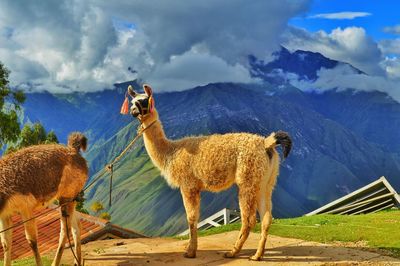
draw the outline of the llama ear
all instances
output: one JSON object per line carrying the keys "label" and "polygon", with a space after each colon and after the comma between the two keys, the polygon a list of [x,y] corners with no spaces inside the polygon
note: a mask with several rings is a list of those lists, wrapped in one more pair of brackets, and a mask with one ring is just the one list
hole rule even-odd
{"label": "llama ear", "polygon": [[127,90],[129,95],[133,97],[135,97],[137,94],[134,90],[132,86],[130,85],[129,85]]}
{"label": "llama ear", "polygon": [[144,84],[143,87],[144,90],[148,97],[152,96],[153,92],[152,94],[152,89],[148,84]]}

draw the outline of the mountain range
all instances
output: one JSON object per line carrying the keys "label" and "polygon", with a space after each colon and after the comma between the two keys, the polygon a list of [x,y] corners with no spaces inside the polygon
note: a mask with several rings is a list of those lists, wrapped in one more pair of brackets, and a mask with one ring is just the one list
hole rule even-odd
{"label": "mountain range", "polygon": [[[248,132],[266,135],[278,130],[286,130],[293,139],[293,151],[281,164],[281,171],[273,196],[273,213],[275,217],[292,217],[301,215],[354,190],[384,175],[396,189],[400,191],[400,142],[396,139],[400,128],[400,104],[384,93],[355,91],[350,88],[346,90],[314,91],[305,92],[291,85],[283,76],[292,72],[302,79],[315,80],[321,68],[332,68],[344,63],[329,59],[320,54],[304,51],[290,52],[283,47],[273,61],[266,63],[250,55],[251,74],[264,82],[255,84],[225,83],[210,84],[178,92],[158,93],[155,87],[155,103],[168,138],[175,139],[185,136],[232,132]],[[88,93],[54,94],[46,92],[29,94],[24,105],[24,120],[32,122],[41,121],[48,130],[53,129],[64,144],[70,131],[83,131],[89,138],[90,149],[85,155],[89,163],[91,179],[110,161],[121,152],[136,134],[137,122],[132,117],[119,115],[119,109],[124,99],[125,91],[129,84],[139,89],[138,81],[116,84],[112,89]],[[151,235],[172,235],[186,229],[186,219],[179,190],[170,189],[148,157],[142,141],[139,141],[116,167],[113,183],[112,206],[108,207],[109,178],[100,179],[86,195],[88,207],[95,200],[101,201],[112,216],[112,222]],[[225,207],[238,209],[236,186],[219,194],[204,192],[202,196],[201,218],[204,218]]]}

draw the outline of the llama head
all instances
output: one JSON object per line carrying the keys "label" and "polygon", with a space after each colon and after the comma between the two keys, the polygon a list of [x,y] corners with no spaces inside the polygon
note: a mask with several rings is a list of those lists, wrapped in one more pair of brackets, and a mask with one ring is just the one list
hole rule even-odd
{"label": "llama head", "polygon": [[128,86],[128,93],[132,98],[132,102],[131,100],[132,106],[130,112],[134,117],[138,118],[142,118],[147,115],[153,112],[154,106],[154,102],[152,90],[150,86],[144,83],[143,88],[145,93],[140,94],[140,93],[135,92],[132,86]]}

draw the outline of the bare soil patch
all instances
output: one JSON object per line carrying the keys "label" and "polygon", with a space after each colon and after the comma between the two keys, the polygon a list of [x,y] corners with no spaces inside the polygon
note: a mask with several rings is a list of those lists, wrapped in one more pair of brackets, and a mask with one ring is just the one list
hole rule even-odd
{"label": "bare soil patch", "polygon": [[[267,249],[264,258],[261,262],[253,262],[248,260],[249,256],[254,254],[260,235],[252,232],[238,258],[230,259],[223,258],[223,253],[232,247],[237,236],[237,231],[208,236],[200,237],[197,258],[189,259],[183,257],[183,253],[187,240],[180,240],[165,238],[157,238],[121,240],[107,240],[92,242],[83,246],[83,252],[86,266],[95,265],[119,265],[123,266],[132,265],[265,265],[370,265],[400,265],[400,260],[371,251],[357,245],[350,247],[336,244],[330,245],[296,239],[273,236],[268,237]],[[71,252],[66,249],[63,260],[67,265],[73,261]]]}

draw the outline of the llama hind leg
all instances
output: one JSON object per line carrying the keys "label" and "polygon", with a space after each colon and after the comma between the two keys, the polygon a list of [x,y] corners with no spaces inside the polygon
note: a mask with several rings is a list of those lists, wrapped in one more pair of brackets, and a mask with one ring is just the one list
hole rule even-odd
{"label": "llama hind leg", "polygon": [[79,266],[82,260],[81,257],[81,227],[79,218],[76,213],[75,210],[71,216],[72,228],[72,234],[74,242],[75,252],[78,261],[75,260],[75,264]]}
{"label": "llama hind leg", "polygon": [[[35,259],[36,263],[37,266],[41,266],[42,264],[41,258],[38,247],[37,236],[37,230],[36,223],[35,219],[34,219],[24,223],[25,231],[26,238],[34,254]],[[27,220],[32,218],[33,215],[31,211],[26,211],[23,213],[21,213],[23,220]]]}
{"label": "llama hind leg", "polygon": [[[68,232],[71,232],[71,219],[70,214],[73,210],[74,206],[74,204],[66,204],[61,207],[60,212],[60,225],[61,223],[59,242],[55,257],[52,263],[52,266],[59,266],[60,264],[61,258],[64,251],[65,245],[67,238],[67,224],[68,226]],[[60,204],[64,204],[64,201],[60,200]]]}
{"label": "llama hind leg", "polygon": [[[11,258],[12,238],[12,229],[9,230],[4,232],[0,234],[2,246],[3,246],[4,260],[4,266],[11,266]],[[10,216],[6,217],[1,217],[0,220],[0,231],[4,230],[12,226],[12,221]]]}
{"label": "llama hind leg", "polygon": [[187,191],[181,188],[181,192],[185,209],[186,211],[187,219],[189,227],[190,234],[189,235],[190,239],[187,247],[184,256],[188,258],[195,258],[197,249],[197,225],[199,217],[200,199],[200,191],[195,190],[191,190]]}
{"label": "llama hind leg", "polygon": [[260,195],[258,202],[258,206],[261,223],[261,237],[256,253],[252,257],[251,255],[250,260],[254,260],[256,261],[261,260],[264,254],[267,237],[270,226],[272,222],[272,204],[271,199],[272,191],[273,190],[269,189],[268,190],[265,194],[264,190]]}
{"label": "llama hind leg", "polygon": [[256,197],[254,191],[251,187],[239,186],[239,203],[241,214],[241,218],[242,224],[240,232],[235,244],[232,250],[223,254],[227,258],[233,258],[239,253],[248,237],[251,229],[255,226],[256,222]]}

